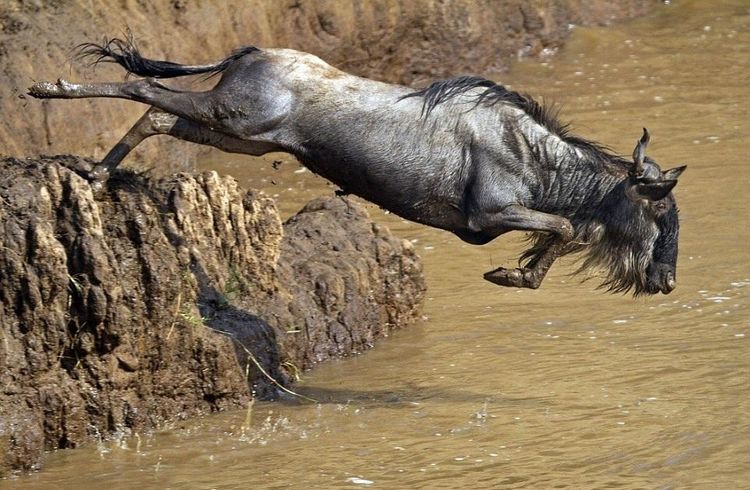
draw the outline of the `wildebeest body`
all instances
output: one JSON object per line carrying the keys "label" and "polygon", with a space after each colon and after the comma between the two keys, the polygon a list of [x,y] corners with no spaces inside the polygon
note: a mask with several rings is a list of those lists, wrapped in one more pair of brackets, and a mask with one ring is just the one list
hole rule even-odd
{"label": "wildebeest body", "polygon": [[421,91],[349,75],[309,54],[291,50],[247,48],[214,65],[190,66],[143,59],[131,43],[115,40],[103,46],[86,45],[83,51],[116,61],[137,75],[166,77],[205,72],[222,72],[222,78],[212,90],[201,92],[176,91],[151,78],[115,84],[71,84],[66,82],[34,84],[29,93],[40,98],[118,97],[143,102],[153,106],[92,173],[94,179],[101,180],[146,136],[165,134],[235,152],[259,155],[278,150],[293,154],[311,170],[338,185],[344,192],[358,195],[410,220],[450,231],[469,243],[483,244],[510,230],[534,232],[535,244],[524,256],[530,260],[523,269],[500,268],[485,275],[488,280],[503,285],[536,288],[556,257],[577,251],[589,251],[584,266],[606,265],[609,274],[605,283],[611,290],[641,293],[669,292],[674,287],[678,225],[672,189],[684,167],[663,172],[645,154],[647,131],[636,147],[633,163],[614,155],[594,143],[569,135],[561,124],[533,100],[482,78],[466,77],[436,83]]}

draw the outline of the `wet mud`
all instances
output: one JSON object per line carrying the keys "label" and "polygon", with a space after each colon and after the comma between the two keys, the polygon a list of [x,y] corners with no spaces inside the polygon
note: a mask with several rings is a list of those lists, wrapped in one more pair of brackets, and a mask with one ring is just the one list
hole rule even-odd
{"label": "wet mud", "polygon": [[0,160],[0,172],[6,177],[0,185],[0,377],[0,472],[40,468],[43,450],[76,447],[89,440],[151,429],[188,417],[247,405],[251,398],[272,399],[282,395],[297,375],[321,361],[352,355],[370,348],[376,339],[414,320],[426,291],[420,262],[411,245],[393,237],[385,227],[374,224],[361,206],[342,198],[318,198],[283,225],[272,199],[240,188],[234,179],[211,172],[152,180],[128,171],[116,173],[99,196],[77,172],[90,167],[91,161],[69,156]]}

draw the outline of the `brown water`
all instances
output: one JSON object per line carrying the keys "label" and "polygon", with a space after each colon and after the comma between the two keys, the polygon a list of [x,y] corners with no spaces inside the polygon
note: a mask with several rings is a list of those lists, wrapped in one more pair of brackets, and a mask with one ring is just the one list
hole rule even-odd
{"label": "brown water", "polygon": [[[264,488],[750,488],[750,215],[748,210],[750,107],[750,3],[746,1],[679,1],[642,20],[606,29],[577,29],[565,49],[545,63],[520,63],[499,79],[515,88],[559,102],[578,133],[610,145],[628,155],[645,124],[652,132],[651,155],[665,167],[689,164],[676,191],[682,219],[678,287],[671,295],[639,299],[608,295],[567,276],[573,269],[569,260],[556,265],[540,291],[502,289],[482,280],[481,273],[497,265],[513,263],[522,246],[520,239],[503,239],[484,247],[467,246],[451,235],[385,216],[371,205],[372,215],[415,243],[424,259],[429,289],[424,321],[394,335],[363,356],[321,366],[298,383],[297,390],[322,402],[318,404],[256,403],[247,429],[245,411],[204,418],[163,432],[48,455],[44,472],[1,483],[0,487],[65,488],[79,487]],[[311,197],[334,190],[286,157],[279,172],[245,157],[220,156],[203,164],[237,176],[244,184],[276,194],[286,216]]]}

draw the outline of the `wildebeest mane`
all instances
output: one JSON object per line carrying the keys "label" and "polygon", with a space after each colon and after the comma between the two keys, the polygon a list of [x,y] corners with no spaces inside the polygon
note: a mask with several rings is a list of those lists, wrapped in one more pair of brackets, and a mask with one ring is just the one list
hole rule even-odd
{"label": "wildebeest mane", "polygon": [[511,90],[504,86],[482,77],[474,76],[463,76],[457,78],[437,81],[426,87],[408,94],[401,98],[420,97],[424,99],[422,114],[425,118],[440,104],[477,88],[485,88],[476,96],[475,107],[482,104],[490,106],[500,103],[509,104],[523,111],[537,123],[567,143],[572,145],[588,154],[596,160],[609,163],[613,163],[621,167],[626,167],[631,164],[622,158],[612,153],[610,148],[600,144],[571,134],[569,128],[569,124],[561,122],[558,117],[559,111],[554,104],[548,105],[540,103],[528,95]]}
{"label": "wildebeest mane", "polygon": [[[555,107],[542,104],[527,95],[507,89],[502,85],[480,77],[466,76],[436,82],[425,88],[411,93],[405,97],[420,97],[424,99],[422,113],[425,118],[440,104],[478,88],[474,107],[481,105],[492,106],[499,103],[511,105],[521,110],[533,120],[566,143],[586,154],[588,160],[604,169],[616,168],[619,174],[627,173],[634,163],[615,154],[607,147],[569,133],[569,125],[560,121]],[[632,290],[636,296],[644,294],[646,281],[645,273],[652,252],[654,236],[646,229],[637,235],[648,237],[649,244],[633,243],[627,240],[611,240],[603,231],[603,227],[597,225],[600,221],[592,222],[588,214],[592,209],[586,206],[582,215],[569,216],[576,233],[575,238],[560,255],[565,255],[583,252],[584,256],[576,273],[599,268],[608,271],[601,286],[611,292],[626,292]],[[533,245],[520,256],[519,263],[526,262],[525,266],[530,267],[557,239],[547,233],[531,233],[528,238]]]}

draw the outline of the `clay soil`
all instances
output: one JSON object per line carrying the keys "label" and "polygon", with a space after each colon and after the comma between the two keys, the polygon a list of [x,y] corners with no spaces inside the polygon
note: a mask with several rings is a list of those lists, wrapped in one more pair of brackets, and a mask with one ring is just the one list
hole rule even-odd
{"label": "clay soil", "polygon": [[420,263],[410,243],[395,239],[388,230],[372,222],[361,206],[340,197],[315,199],[283,225],[271,198],[239,188],[235,180],[210,172],[199,175],[181,174],[152,181],[126,171],[114,174],[105,193],[94,195],[88,181],[76,173],[89,168],[91,161],[69,156],[0,160],[0,275],[0,475],[13,469],[39,468],[43,450],[75,447],[95,437],[146,430],[189,416],[243,406],[254,396],[269,399],[282,395],[295,376],[315,363],[364,351],[392,329],[410,323],[417,316],[425,289]]}

